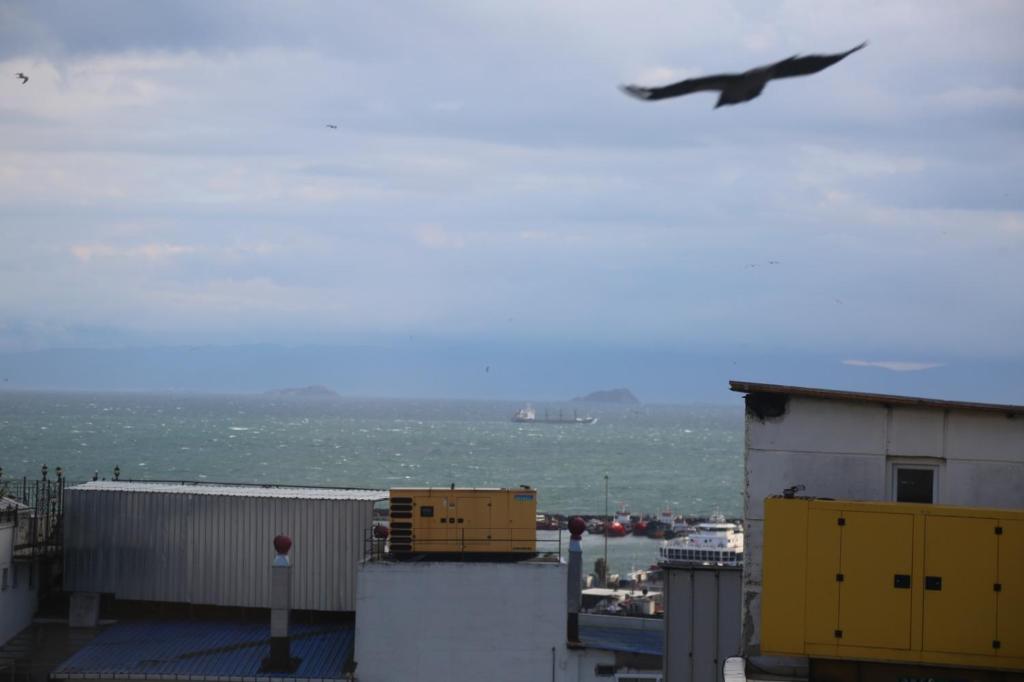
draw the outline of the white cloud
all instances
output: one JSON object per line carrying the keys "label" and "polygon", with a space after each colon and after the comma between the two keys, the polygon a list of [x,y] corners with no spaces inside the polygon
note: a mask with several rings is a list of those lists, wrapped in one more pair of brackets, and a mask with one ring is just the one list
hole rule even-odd
{"label": "white cloud", "polygon": [[438,225],[424,225],[416,228],[414,232],[416,242],[430,249],[462,249],[465,245],[465,239],[461,236],[451,232]]}
{"label": "white cloud", "polygon": [[991,107],[1008,107],[1019,108],[1024,107],[1024,89],[1009,86],[984,88],[986,87],[968,86],[945,91],[939,94],[934,98],[937,103],[946,106],[951,106],[958,109],[976,110],[980,108]]}
{"label": "white cloud", "polygon": [[921,371],[944,366],[944,363],[935,363],[900,361],[874,361],[850,359],[842,361],[842,364],[860,367],[875,367],[897,372],[904,372]]}
{"label": "white cloud", "polygon": [[120,247],[107,244],[80,244],[71,246],[70,251],[75,258],[82,262],[88,262],[98,258],[110,258],[115,257],[155,261],[182,255],[195,253],[200,250],[193,246],[176,244],[154,243],[125,247]]}

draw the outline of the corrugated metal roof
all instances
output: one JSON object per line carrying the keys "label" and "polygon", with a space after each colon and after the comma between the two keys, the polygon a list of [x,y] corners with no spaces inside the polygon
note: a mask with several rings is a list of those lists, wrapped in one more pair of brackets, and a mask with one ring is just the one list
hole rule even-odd
{"label": "corrugated metal roof", "polygon": [[151,679],[185,676],[194,680],[211,680],[243,677],[263,680],[304,678],[310,680],[343,680],[343,668],[351,658],[354,638],[353,628],[350,624],[291,625],[291,655],[302,660],[295,673],[260,673],[261,661],[269,655],[269,624],[228,622],[156,621],[120,622],[112,625],[52,672],[51,679],[99,678],[117,675],[145,675]]}
{"label": "corrugated metal roof", "polygon": [[590,648],[612,651],[662,656],[664,651],[664,633],[660,630],[645,630],[630,628],[622,628],[592,625],[581,625],[579,629],[579,637],[583,644]]}
{"label": "corrugated metal roof", "polygon": [[995,404],[944,400],[918,397],[890,395],[804,387],[747,382],[730,380],[731,391],[746,393],[771,393],[825,399],[882,403],[887,404],[937,408],[998,412],[1003,413],[1024,413],[1024,405]]}
{"label": "corrugated metal roof", "polygon": [[219,496],[302,499],[377,501],[388,499],[388,491],[372,489],[338,488],[235,484],[192,482],[104,481],[93,481],[71,487],[75,490],[92,491],[108,491],[206,495]]}

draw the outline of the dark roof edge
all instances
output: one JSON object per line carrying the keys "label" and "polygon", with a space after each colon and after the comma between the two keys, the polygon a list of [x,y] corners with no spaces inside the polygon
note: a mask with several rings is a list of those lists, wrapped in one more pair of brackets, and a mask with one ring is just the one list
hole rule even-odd
{"label": "dark roof edge", "polygon": [[748,393],[767,393],[833,400],[843,400],[945,409],[954,409],[1017,414],[1024,413],[1024,406],[1019,405],[994,404],[944,400],[918,397],[903,396],[792,386],[769,384],[730,380],[730,389],[737,392]]}

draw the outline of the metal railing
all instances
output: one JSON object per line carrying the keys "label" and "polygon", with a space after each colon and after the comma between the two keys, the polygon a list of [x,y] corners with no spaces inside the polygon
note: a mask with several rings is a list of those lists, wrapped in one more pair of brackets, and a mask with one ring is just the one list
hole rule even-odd
{"label": "metal railing", "polygon": [[451,558],[470,560],[481,558],[553,557],[557,560],[563,553],[563,531],[559,531],[555,537],[540,537],[535,528],[460,528],[455,536],[439,538],[421,537],[432,530],[421,531],[420,537],[413,538],[411,533],[398,535],[392,531],[386,523],[376,522],[373,526],[364,530],[364,561],[382,561],[442,555]]}
{"label": "metal railing", "polygon": [[59,469],[57,479],[43,478],[39,480],[19,479],[0,479],[0,522],[15,523],[15,531],[13,535],[13,555],[15,559],[29,559],[57,554],[62,551],[63,541],[64,490],[67,484]]}

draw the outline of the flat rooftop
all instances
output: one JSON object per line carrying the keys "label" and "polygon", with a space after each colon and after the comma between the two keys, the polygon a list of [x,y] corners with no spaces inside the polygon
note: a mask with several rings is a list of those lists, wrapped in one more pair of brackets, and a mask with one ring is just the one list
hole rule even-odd
{"label": "flat rooftop", "polygon": [[331,682],[344,679],[344,671],[352,656],[354,637],[353,625],[345,623],[291,625],[291,655],[302,660],[294,673],[272,673],[260,671],[262,660],[269,655],[269,624],[214,621],[123,621],[108,627],[50,673],[50,679],[124,679],[216,681],[236,681],[240,679],[265,681],[301,679],[310,682]]}
{"label": "flat rooftop", "polygon": [[153,494],[186,494],[219,496],[325,500],[379,501],[388,499],[388,490],[367,489],[243,484],[193,482],[134,481],[92,481],[71,487],[68,490],[84,491],[139,492]]}
{"label": "flat rooftop", "polygon": [[759,383],[730,380],[730,389],[737,392],[748,393],[764,393],[832,400],[864,402],[943,409],[970,410],[974,411],[995,412],[1003,414],[1024,414],[1024,405],[1015,405],[952,401],[918,397],[868,393],[805,387]]}

